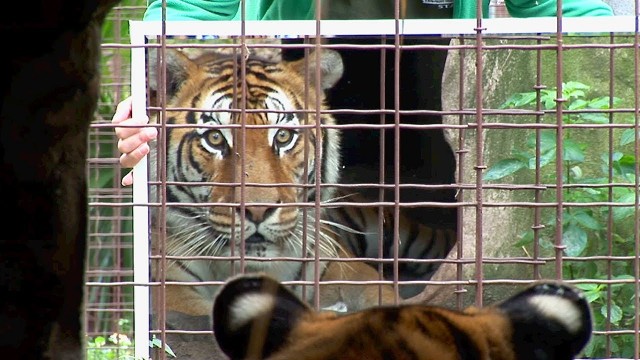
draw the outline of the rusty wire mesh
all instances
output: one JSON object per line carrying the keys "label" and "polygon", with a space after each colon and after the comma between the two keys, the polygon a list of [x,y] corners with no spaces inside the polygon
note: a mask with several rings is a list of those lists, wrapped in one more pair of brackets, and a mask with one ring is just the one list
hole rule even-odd
{"label": "rusty wire mesh", "polygon": [[[524,285],[539,279],[562,279],[580,286],[592,301],[596,322],[590,358],[639,358],[639,254],[638,159],[639,78],[638,33],[483,35],[473,35],[352,38],[340,37],[286,41],[270,38],[219,41],[171,38],[168,47],[179,46],[191,53],[216,50],[298,56],[306,49],[324,47],[341,51],[351,75],[349,85],[329,95],[330,113],[338,118],[348,141],[344,144],[346,184],[337,184],[368,196],[364,205],[378,210],[380,231],[394,238],[394,229],[384,229],[384,220],[405,214],[411,221],[434,228],[445,226],[455,228],[457,242],[434,278],[416,281],[430,290],[413,300],[458,307],[488,304],[500,300]],[[86,328],[89,344],[89,359],[102,357],[106,348],[127,352],[127,348],[107,339],[114,333],[132,338],[133,283],[131,190],[118,184],[124,170],[119,167],[115,136],[110,121],[116,104],[130,95],[130,54],[126,21],[141,18],[144,7],[124,2],[110,17],[113,38],[105,37],[101,102],[89,139],[90,216],[87,276]],[[163,340],[168,335],[191,335],[210,341],[210,332],[171,329],[155,322],[151,334]],[[162,270],[167,266],[167,255],[161,251],[150,256]],[[167,232],[161,220],[153,229],[164,244]],[[358,91],[379,94],[358,104]],[[398,272],[398,253],[384,272]],[[166,105],[149,103],[151,109],[171,114]],[[157,301],[153,310],[163,319],[167,315]],[[166,181],[151,184],[165,192]],[[104,346],[95,345],[99,336],[107,338]],[[231,258],[208,257],[207,261],[227,260]],[[152,39],[149,44],[161,44],[164,39]],[[304,204],[319,210],[319,202]],[[229,184],[244,189],[243,181]],[[161,198],[161,209],[171,206]],[[245,209],[246,204],[227,204]],[[232,259],[246,261],[241,254]]]}

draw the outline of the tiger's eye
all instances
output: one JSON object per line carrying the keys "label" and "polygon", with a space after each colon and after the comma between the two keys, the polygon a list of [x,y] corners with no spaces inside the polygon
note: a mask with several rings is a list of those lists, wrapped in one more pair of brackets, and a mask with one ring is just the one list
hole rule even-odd
{"label": "tiger's eye", "polygon": [[206,137],[207,142],[212,146],[216,146],[217,147],[221,146],[225,144],[225,139],[221,132],[218,130],[211,130],[207,132]]}
{"label": "tiger's eye", "polygon": [[279,146],[283,146],[288,144],[293,138],[293,131],[288,129],[279,129],[277,133],[276,132],[275,140],[278,144]]}

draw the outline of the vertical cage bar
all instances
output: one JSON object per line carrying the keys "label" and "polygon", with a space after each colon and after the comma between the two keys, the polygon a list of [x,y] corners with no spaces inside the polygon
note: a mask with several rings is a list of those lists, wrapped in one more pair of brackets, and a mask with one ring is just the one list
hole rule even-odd
{"label": "vertical cage bar", "polygon": [[562,27],[562,1],[558,0],[557,5],[556,58],[556,137],[556,214],[555,226],[556,228],[555,237],[555,261],[556,279],[563,279],[562,261],[564,248],[563,239],[563,221],[564,199],[563,195],[564,185],[563,181],[564,165],[562,160],[564,155],[563,150],[564,146],[563,105],[566,100],[563,97],[563,53],[564,49]]}
{"label": "vertical cage bar", "polygon": [[[615,89],[614,85],[615,73],[615,49],[613,46],[609,51],[609,108],[614,109],[614,97]],[[613,162],[614,146],[614,130],[611,126],[608,130],[608,160],[607,179],[608,183],[612,184],[614,180]],[[614,228],[613,207],[609,206],[607,220],[607,256],[613,256],[613,234]],[[612,286],[607,286],[607,321],[605,327],[605,331],[611,331],[611,326],[610,318],[611,314],[611,304],[613,297]],[[606,272],[607,280],[613,280],[613,274],[612,260],[607,260]],[[611,336],[605,337],[605,352],[606,356],[611,356]],[[607,200],[611,202],[615,201],[613,188],[611,185],[608,189]],[[615,116],[613,112],[608,115],[609,124],[613,124]],[[610,44],[615,44],[613,33],[610,36]]]}
{"label": "vertical cage bar", "polygon": [[640,23],[639,19],[640,15],[640,0],[635,0],[635,31],[633,44],[634,46],[634,86],[635,90],[634,95],[634,124],[635,146],[634,150],[635,162],[635,184],[636,194],[635,198],[634,237],[634,242],[635,256],[634,263],[635,289],[634,306],[635,310],[634,329],[634,359],[640,359],[640,195],[638,190],[640,189],[640,160]]}
{"label": "vertical cage bar", "polygon": [[477,1],[476,18],[475,52],[476,58],[476,99],[475,97],[476,117],[476,178],[475,211],[476,215],[475,222],[476,237],[475,244],[475,277],[477,282],[476,293],[476,306],[482,307],[483,287],[483,243],[482,239],[483,229],[483,205],[484,201],[483,192],[483,172],[486,168],[483,155],[484,151],[483,130],[483,108],[484,104],[483,99],[483,45],[482,4],[480,0]]}
{"label": "vertical cage bar", "polygon": [[[134,277],[134,331],[135,357],[141,359],[149,359],[149,317],[150,301],[148,285],[150,277],[149,264],[149,225],[147,175],[147,161],[143,160],[138,163],[134,169],[133,198],[133,216],[135,220],[133,224],[134,256],[133,269]],[[131,42],[133,46],[131,59],[132,65],[131,70],[132,110],[133,116],[144,116],[146,109],[146,100],[145,47],[145,36],[136,28],[135,23],[130,23]]]}

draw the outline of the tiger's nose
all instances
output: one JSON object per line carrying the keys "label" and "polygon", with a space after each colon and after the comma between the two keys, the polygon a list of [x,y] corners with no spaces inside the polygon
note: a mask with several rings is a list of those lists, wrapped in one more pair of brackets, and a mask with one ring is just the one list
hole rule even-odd
{"label": "tiger's nose", "polygon": [[273,214],[276,209],[275,207],[261,206],[247,206],[245,209],[245,217],[249,220],[257,224],[263,221]]}

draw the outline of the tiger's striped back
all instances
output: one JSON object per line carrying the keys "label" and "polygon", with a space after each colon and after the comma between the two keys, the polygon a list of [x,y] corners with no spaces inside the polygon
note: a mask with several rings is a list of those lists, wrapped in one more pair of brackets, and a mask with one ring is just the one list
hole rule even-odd
{"label": "tiger's striped back", "polygon": [[418,305],[408,305],[376,307],[344,315],[328,312],[315,312],[274,279],[258,274],[236,277],[228,282],[217,297],[213,309],[213,331],[219,346],[232,359],[307,360],[414,359],[445,360],[452,359],[515,360],[573,360],[582,350],[590,339],[592,327],[591,312],[584,294],[569,285],[558,282],[542,282],[525,289],[500,303],[480,309],[471,307],[462,312],[441,307]]}

